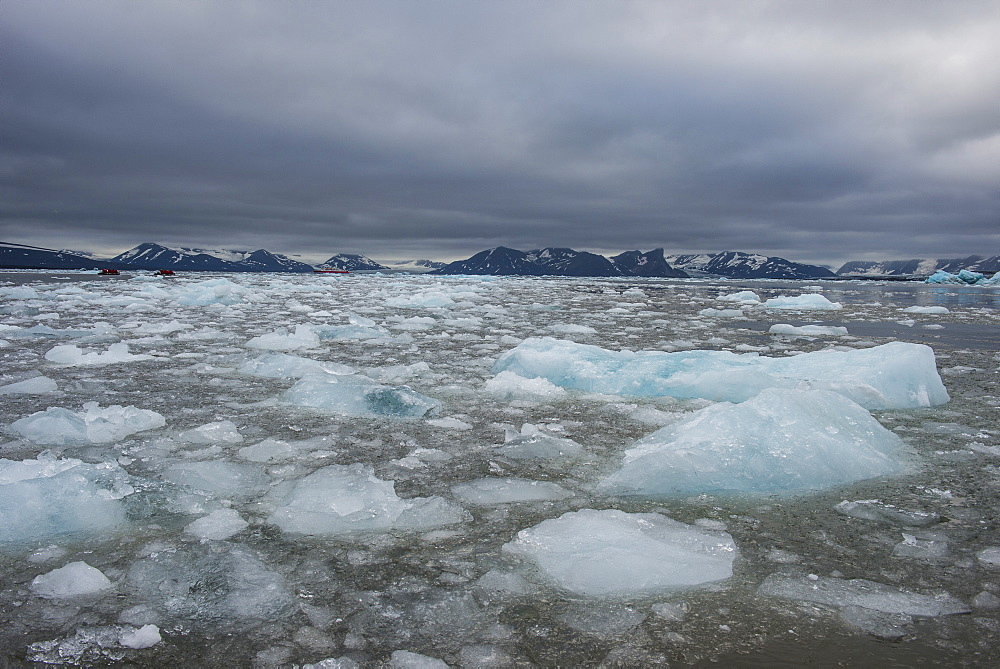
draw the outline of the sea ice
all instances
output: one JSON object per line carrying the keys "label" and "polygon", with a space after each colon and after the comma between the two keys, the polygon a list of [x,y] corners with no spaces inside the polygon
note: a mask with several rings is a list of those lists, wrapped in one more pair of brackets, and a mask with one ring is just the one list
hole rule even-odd
{"label": "sea ice", "polygon": [[309,325],[300,324],[295,326],[294,332],[290,334],[278,332],[258,336],[247,341],[245,345],[250,348],[278,351],[284,351],[316,348],[320,343],[319,337]]}
{"label": "sea ice", "polygon": [[242,518],[235,509],[219,509],[189,524],[184,531],[200,539],[213,540],[225,540],[237,534],[250,525]]}
{"label": "sea ice", "polygon": [[299,452],[297,447],[284,441],[269,438],[261,441],[256,444],[238,449],[238,453],[241,458],[255,462],[268,463],[281,461],[289,459],[295,456]]}
{"label": "sea ice", "polygon": [[967,613],[971,610],[963,602],[948,594],[926,595],[908,591],[863,579],[847,580],[813,575],[809,577],[773,574],[766,578],[758,590],[759,595],[802,601],[808,601],[838,607],[857,606],[886,613],[928,617]]}
{"label": "sea ice", "polygon": [[39,376],[21,381],[0,386],[0,395],[15,394],[44,394],[56,391],[58,387],[56,383],[53,379],[43,376]]}
{"label": "sea ice", "polygon": [[848,331],[847,327],[835,326],[807,325],[803,326],[795,326],[788,324],[774,324],[768,330],[769,334],[799,336],[841,336],[848,335]]}
{"label": "sea ice", "polygon": [[722,295],[716,298],[719,301],[730,302],[734,302],[742,304],[751,305],[762,302],[760,298],[755,292],[749,290],[745,290],[732,294]]}
{"label": "sea ice", "polygon": [[219,278],[186,284],[180,290],[173,293],[175,302],[180,305],[187,306],[204,306],[216,304],[231,305],[243,302],[250,292],[247,288],[224,278]]}
{"label": "sea ice", "polygon": [[941,306],[911,306],[901,310],[907,313],[930,314],[946,314],[951,312],[947,307]]}
{"label": "sea ice", "polygon": [[511,503],[535,501],[554,501],[573,496],[573,493],[555,483],[517,478],[483,478],[452,486],[452,494],[465,503],[480,506],[487,506]]}
{"label": "sea ice", "polygon": [[275,491],[276,506],[268,520],[288,533],[319,535],[335,535],[357,531],[422,530],[466,521],[470,517],[463,509],[439,497],[403,499],[395,494],[394,482],[376,478],[372,466],[360,464],[349,465],[329,465]]}
{"label": "sea ice", "polygon": [[940,522],[940,517],[937,513],[902,509],[893,505],[884,503],[877,500],[863,500],[851,501],[845,500],[835,505],[834,509],[840,514],[852,517],[904,526],[919,527],[926,527]]}
{"label": "sea ice", "polygon": [[721,403],[706,407],[637,441],[625,454],[622,468],[602,481],[599,489],[616,494],[661,495],[729,492],[752,493],[800,493],[903,471],[901,438],[883,427],[862,407],[840,395],[826,391],[802,391],[768,389],[742,404]]}
{"label": "sea ice", "polygon": [[8,427],[8,431],[19,435],[36,444],[58,446],[92,443],[108,443],[121,440],[134,433],[165,426],[165,419],[159,413],[130,406],[113,405],[102,409],[96,402],[84,403],[82,412],[75,412],[59,407],[51,407],[15,421]]}
{"label": "sea ice", "polygon": [[455,301],[445,292],[438,290],[428,290],[406,295],[402,295],[386,299],[384,303],[387,307],[399,308],[432,308],[449,307],[455,305]]}
{"label": "sea ice", "polygon": [[986,279],[984,274],[963,269],[957,274],[952,274],[943,270],[939,270],[926,279],[926,283],[939,284],[972,285],[995,285],[1000,284],[1000,273],[998,273],[990,279]]}
{"label": "sea ice", "polygon": [[255,497],[266,491],[270,484],[270,478],[264,473],[259,465],[253,464],[215,460],[213,461],[183,462],[171,465],[164,470],[162,475],[165,480],[219,497],[242,499]]}
{"label": "sea ice", "polygon": [[533,424],[525,423],[522,427],[519,434],[509,435],[506,443],[499,449],[499,453],[505,457],[517,460],[572,458],[579,457],[584,451],[583,447],[573,440],[552,435],[544,432]]}
{"label": "sea ice", "polygon": [[413,652],[402,650],[396,650],[392,654],[388,665],[389,669],[448,669],[449,665],[442,660]]}
{"label": "sea ice", "polygon": [[270,353],[261,356],[242,365],[238,371],[247,374],[268,378],[299,378],[308,374],[317,373],[342,374],[352,374],[356,371],[347,365],[331,362],[319,361],[308,358],[281,353]]}
{"label": "sea ice", "polygon": [[565,395],[565,390],[546,379],[538,377],[532,378],[526,378],[509,371],[502,371],[493,378],[487,381],[484,386],[484,390],[502,399],[555,400]]}
{"label": "sea ice", "polygon": [[223,443],[228,444],[241,443],[243,439],[234,423],[228,420],[224,420],[206,424],[189,430],[182,431],[178,436],[180,440],[195,444],[212,444]]}
{"label": "sea ice", "polygon": [[88,352],[72,344],[55,346],[45,354],[45,359],[55,363],[73,366],[96,366],[146,360],[151,360],[153,356],[146,354],[130,354],[128,345],[124,343],[116,343],[110,345],[105,353]]}
{"label": "sea ice", "polygon": [[502,546],[505,552],[527,558],[536,565],[544,577],[560,587],[582,596],[642,596],[731,578],[733,563],[738,551],[732,537],[724,532],[705,530],[681,523],[656,513],[626,513],[621,511],[585,509],[543,521],[534,527],[519,531],[514,540]]}
{"label": "sea ice", "polygon": [[770,387],[833,390],[870,409],[911,408],[933,406],[947,402],[949,398],[937,370],[933,350],[926,345],[896,342],[864,349],[826,350],[779,358],[706,350],[672,352],[652,351],[610,351],[591,345],[544,337],[527,339],[499,357],[492,370],[497,374],[508,371],[526,378],[544,378],[558,386],[597,393],[743,401]]}
{"label": "sea ice", "polygon": [[135,649],[142,649],[151,647],[162,641],[158,626],[151,624],[147,624],[137,629],[127,631],[123,630],[119,637],[119,643],[125,647]]}
{"label": "sea ice", "polygon": [[766,300],[763,307],[770,309],[796,310],[800,311],[805,310],[839,310],[843,308],[840,303],[832,302],[823,295],[814,293],[809,293],[796,296],[780,296]]}
{"label": "sea ice", "polygon": [[134,492],[128,475],[116,463],[88,464],[76,459],[58,459],[45,451],[35,459],[19,461],[0,459],[0,534],[0,544],[11,545],[47,539],[66,534],[98,534],[125,523],[125,512],[120,499]]}
{"label": "sea ice", "polygon": [[58,599],[95,594],[112,587],[112,582],[99,570],[82,561],[77,561],[35,577],[31,583],[30,588],[35,594],[45,598]]}
{"label": "sea ice", "polygon": [[377,417],[381,416],[417,418],[435,414],[442,404],[437,400],[418,393],[406,386],[385,386],[363,375],[308,374],[284,393],[284,400],[291,404],[315,408],[351,416]]}

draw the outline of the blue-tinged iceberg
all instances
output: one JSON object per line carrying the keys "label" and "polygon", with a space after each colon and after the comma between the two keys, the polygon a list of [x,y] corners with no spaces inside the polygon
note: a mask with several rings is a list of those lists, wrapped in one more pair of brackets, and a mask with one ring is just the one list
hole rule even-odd
{"label": "blue-tinged iceberg", "polygon": [[950,399],[938,373],[933,350],[922,344],[894,342],[870,348],[844,351],[824,350],[790,357],[774,358],[723,351],[700,350],[677,352],[647,351],[614,351],[554,338],[528,338],[498,359],[493,368],[494,373],[512,372],[524,378],[543,378],[558,386],[590,392],[639,396],[670,396],[680,398],[700,398],[718,401],[742,402],[769,388],[830,390],[845,396],[870,410],[928,407],[945,403]]}
{"label": "blue-tinged iceberg", "polygon": [[956,275],[943,270],[939,270],[926,279],[925,283],[938,284],[971,285],[1000,285],[1000,272],[988,280],[983,273],[970,271],[966,269],[962,269]]}
{"label": "blue-tinged iceberg", "polygon": [[768,389],[742,404],[720,403],[704,408],[637,441],[625,454],[622,468],[599,483],[600,490],[615,494],[650,496],[666,496],[707,493],[796,494],[904,471],[906,447],[896,434],[886,429],[861,406],[833,392]]}

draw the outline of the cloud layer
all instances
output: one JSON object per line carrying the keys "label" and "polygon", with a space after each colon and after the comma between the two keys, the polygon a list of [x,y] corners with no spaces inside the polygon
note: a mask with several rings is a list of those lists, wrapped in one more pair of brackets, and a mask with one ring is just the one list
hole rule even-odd
{"label": "cloud layer", "polygon": [[664,246],[671,252],[749,250],[809,261],[1000,253],[1000,39],[1000,6],[993,2],[436,2],[89,2],[12,0],[0,7],[0,116],[0,240],[118,252],[142,241],[214,247],[248,247],[326,257],[335,252],[362,252],[380,259],[423,255],[447,260],[500,244],[525,249],[553,245],[605,252]]}

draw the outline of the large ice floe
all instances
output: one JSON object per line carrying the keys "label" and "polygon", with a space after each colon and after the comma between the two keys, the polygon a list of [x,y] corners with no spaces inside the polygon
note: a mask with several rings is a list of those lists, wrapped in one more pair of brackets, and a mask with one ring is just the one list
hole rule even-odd
{"label": "large ice floe", "polygon": [[396,494],[393,481],[378,479],[369,465],[357,464],[351,466],[333,465],[322,468],[295,482],[279,487],[274,494],[275,508],[267,520],[287,532],[310,535],[335,535],[355,532],[397,530],[421,530],[463,522],[469,519],[468,514],[460,507],[439,497],[403,499]]}
{"label": "large ice floe", "polygon": [[284,401],[290,404],[324,410],[350,416],[416,418],[437,414],[442,404],[438,400],[421,394],[406,386],[390,386],[381,384],[364,375],[310,374],[304,376],[283,395]]}
{"label": "large ice floe", "polygon": [[526,558],[533,562],[543,578],[568,591],[585,596],[651,595],[723,580],[732,576],[733,563],[738,553],[732,537],[725,532],[694,527],[655,513],[627,513],[616,510],[585,509],[543,521],[534,527],[519,531],[514,540],[502,546],[505,552]]}
{"label": "large ice floe", "polygon": [[798,493],[896,473],[905,469],[905,452],[901,438],[885,428],[862,407],[843,396],[827,391],[801,391],[771,388],[740,404],[720,403],[702,409],[637,441],[625,454],[622,468],[600,482],[600,489],[616,494],[671,495],[698,493]]}
{"label": "large ice floe", "polygon": [[561,387],[593,392],[641,396],[667,396],[737,402],[745,401],[767,388],[823,389],[839,393],[871,410],[926,407],[945,403],[950,399],[937,371],[933,349],[925,345],[895,342],[864,349],[826,350],[779,358],[710,350],[674,352],[650,351],[610,351],[596,346],[545,337],[527,339],[499,357],[493,368],[494,373],[512,372],[524,378],[541,378]]}
{"label": "large ice floe", "polygon": [[8,432],[17,434],[37,444],[50,446],[91,443],[108,443],[120,440],[135,433],[165,426],[165,418],[157,412],[134,407],[114,405],[102,408],[95,402],[88,402],[83,405],[83,411],[76,412],[60,407],[51,407],[44,411],[37,412],[13,422],[8,428]]}

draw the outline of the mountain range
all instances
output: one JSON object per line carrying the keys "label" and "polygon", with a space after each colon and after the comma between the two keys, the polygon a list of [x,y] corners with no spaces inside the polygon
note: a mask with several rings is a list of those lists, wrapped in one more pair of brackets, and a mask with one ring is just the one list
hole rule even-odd
{"label": "mountain range", "polygon": [[949,259],[920,259],[881,261],[851,261],[846,263],[837,271],[837,275],[868,276],[928,276],[939,270],[943,270],[955,274],[964,269],[971,271],[983,273],[994,273],[1000,271],[1000,256],[985,257],[973,255],[965,258]]}

